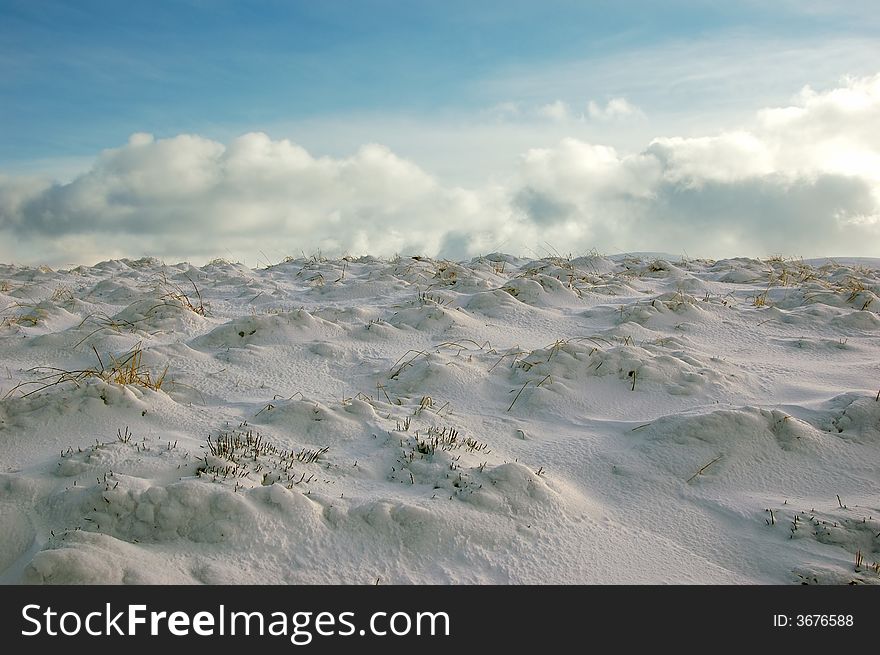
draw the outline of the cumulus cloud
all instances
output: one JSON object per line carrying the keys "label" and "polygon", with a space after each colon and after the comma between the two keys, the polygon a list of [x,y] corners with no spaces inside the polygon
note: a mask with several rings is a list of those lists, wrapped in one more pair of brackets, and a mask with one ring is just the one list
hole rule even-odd
{"label": "cumulus cloud", "polygon": [[821,93],[806,86],[788,107],[765,109],[758,113],[756,131],[760,137],[778,148],[778,166],[788,169],[807,171],[815,169],[831,170],[843,174],[866,176],[880,182],[880,74],[869,78],[847,79],[843,86]]}
{"label": "cumulus cloud", "polygon": [[536,223],[550,226],[577,225],[579,241],[591,240],[612,249],[681,250],[711,255],[784,253],[810,255],[844,253],[875,255],[880,238],[880,140],[874,127],[880,124],[880,77],[844,80],[844,86],[820,93],[805,88],[790,107],[761,110],[751,126],[707,137],[657,137],[639,154],[622,154],[611,148],[567,140],[552,149],[534,149],[523,156],[516,207]]}
{"label": "cumulus cloud", "polygon": [[715,136],[691,138],[671,137],[656,138],[645,151],[663,164],[666,180],[687,184],[699,184],[706,181],[732,182],[746,177],[770,174],[775,170],[771,146],[763,140],[748,132],[738,131]]}
{"label": "cumulus cloud", "polygon": [[[880,77],[844,80],[839,87],[822,92],[804,88],[787,107],[759,110],[750,124],[717,134],[699,137],[658,136],[639,152],[625,153],[608,146],[566,137],[554,146],[527,150],[505,175],[494,177],[495,182],[467,187],[449,184],[381,145],[365,145],[347,157],[317,157],[289,140],[274,140],[262,133],[246,134],[226,144],[191,134],[161,139],[135,133],[124,146],[102,152],[87,172],[64,184],[32,178],[0,176],[0,260],[68,264],[110,257],[150,255],[199,261],[229,255],[253,263],[261,249],[277,256],[302,252],[395,254],[414,253],[461,258],[500,249],[527,254],[549,243],[562,252],[658,250],[708,256],[784,254],[815,255],[875,255],[880,238],[880,85]],[[611,102],[600,111],[612,116]]]}
{"label": "cumulus cloud", "polygon": [[[352,251],[390,253],[400,251],[438,252],[446,230],[471,230],[485,213],[502,216],[504,202],[496,202],[492,189],[475,191],[443,186],[416,165],[377,145],[365,145],[349,158],[317,158],[288,140],[273,140],[260,132],[241,136],[227,145],[189,134],[163,140],[135,134],[125,146],[103,152],[90,171],[67,184],[23,183],[8,179],[0,181],[0,232],[13,233],[18,240],[43,244],[56,260],[70,244],[79,244],[84,236],[100,245],[88,252],[166,254],[196,258],[257,252],[269,244],[281,253],[320,248],[330,252]],[[7,250],[2,257],[15,260],[17,251]]]}

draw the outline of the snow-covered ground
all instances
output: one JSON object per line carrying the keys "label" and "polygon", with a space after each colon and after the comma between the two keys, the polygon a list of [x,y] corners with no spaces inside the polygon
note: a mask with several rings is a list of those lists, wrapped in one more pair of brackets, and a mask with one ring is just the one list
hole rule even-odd
{"label": "snow-covered ground", "polygon": [[297,258],[260,270],[218,260],[202,267],[122,260],[64,271],[0,265],[0,582],[103,583],[876,583],[880,580],[880,342],[880,260],[690,260],[640,255],[529,260],[498,254],[458,263],[420,258]]}

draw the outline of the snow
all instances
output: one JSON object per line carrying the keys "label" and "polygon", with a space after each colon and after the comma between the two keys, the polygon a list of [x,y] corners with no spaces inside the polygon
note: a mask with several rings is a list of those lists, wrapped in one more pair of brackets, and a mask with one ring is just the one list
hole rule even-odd
{"label": "snow", "polygon": [[844,583],[880,583],[880,403],[878,399],[880,259],[689,259],[658,253],[531,259],[496,253],[464,263],[417,258],[296,258],[260,270],[218,260],[201,267],[146,259],[113,261],[63,271],[0,264],[0,582],[9,583]]}

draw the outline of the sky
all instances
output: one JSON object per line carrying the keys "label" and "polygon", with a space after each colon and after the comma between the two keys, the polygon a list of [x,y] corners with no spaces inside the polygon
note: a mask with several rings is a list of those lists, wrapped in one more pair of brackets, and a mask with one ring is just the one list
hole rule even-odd
{"label": "sky", "polygon": [[150,2],[0,0],[0,261],[61,267],[111,258],[148,256],[199,263],[219,257],[261,266],[292,254],[417,254],[463,259],[498,250],[527,255],[660,251],[691,256],[855,256],[880,254],[880,16],[871,2],[755,1],[590,2],[331,0],[326,2],[202,0]]}

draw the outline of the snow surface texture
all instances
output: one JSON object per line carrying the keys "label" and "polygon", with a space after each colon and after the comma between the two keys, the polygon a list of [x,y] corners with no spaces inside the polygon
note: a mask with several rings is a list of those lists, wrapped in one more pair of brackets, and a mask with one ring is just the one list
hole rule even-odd
{"label": "snow surface texture", "polygon": [[497,254],[462,263],[416,258],[295,258],[258,271],[219,260],[200,268],[148,259],[112,261],[65,271],[0,265],[0,582],[18,583],[876,583],[880,579],[880,421],[878,354],[880,272],[875,261],[705,260],[675,261],[646,255],[528,260]]}

